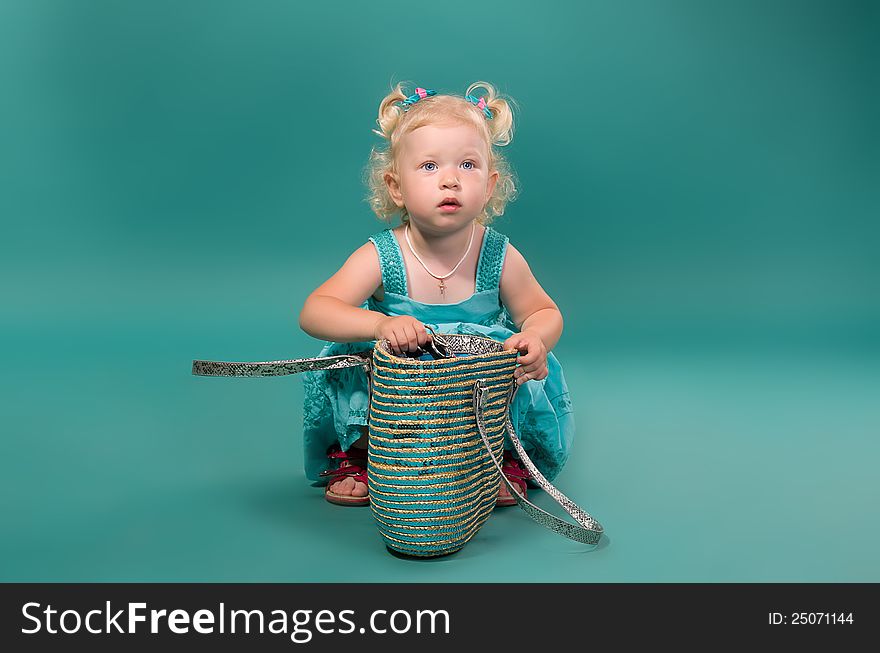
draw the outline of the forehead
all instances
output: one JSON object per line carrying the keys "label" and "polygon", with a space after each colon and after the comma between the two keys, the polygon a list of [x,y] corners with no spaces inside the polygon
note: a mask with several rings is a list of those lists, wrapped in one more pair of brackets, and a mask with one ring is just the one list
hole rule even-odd
{"label": "forehead", "polygon": [[475,150],[485,156],[487,152],[487,144],[483,135],[473,126],[464,124],[451,124],[447,125],[427,125],[419,127],[404,135],[401,140],[402,154],[417,156],[421,154],[435,154],[448,153],[452,154],[466,149]]}

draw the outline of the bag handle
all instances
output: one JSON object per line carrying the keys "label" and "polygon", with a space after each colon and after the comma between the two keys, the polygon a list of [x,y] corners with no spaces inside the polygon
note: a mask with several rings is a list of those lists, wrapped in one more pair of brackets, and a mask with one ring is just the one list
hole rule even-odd
{"label": "bag handle", "polygon": [[[303,372],[336,369],[362,366],[369,375],[372,367],[372,349],[345,355],[259,362],[235,362],[200,360],[193,360],[191,374],[201,376],[249,377],[276,376],[290,375]],[[439,336],[429,324],[425,326],[432,334],[432,341],[415,352],[406,352],[406,357],[417,358],[428,352],[435,359],[454,357],[451,346]]]}
{"label": "bag handle", "polygon": [[[591,516],[549,482],[538,470],[528,456],[516,434],[508,413],[506,419],[506,428],[515,449],[521,460],[538,485],[550,495],[578,524],[573,524],[557,517],[533,504],[521,496],[512,483],[503,473],[501,461],[494,454],[486,431],[484,410],[489,398],[489,389],[486,380],[480,379],[475,382],[473,392],[473,404],[478,430],[491,459],[519,506],[537,523],[559,534],[581,543],[594,545],[598,543],[604,531],[603,527]],[[513,380],[506,404],[508,408],[518,385]]]}
{"label": "bag handle", "polygon": [[363,366],[368,373],[372,363],[372,351],[364,351],[346,355],[260,362],[231,362],[200,360],[193,360],[192,367],[192,374],[202,376],[253,377],[290,375],[310,371],[318,371]]}

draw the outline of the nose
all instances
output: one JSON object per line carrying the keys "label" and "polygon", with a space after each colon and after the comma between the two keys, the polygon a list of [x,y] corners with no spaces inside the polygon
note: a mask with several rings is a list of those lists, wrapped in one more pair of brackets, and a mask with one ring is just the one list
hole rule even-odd
{"label": "nose", "polygon": [[450,170],[445,172],[441,177],[441,188],[459,188],[459,182],[457,176],[454,172]]}

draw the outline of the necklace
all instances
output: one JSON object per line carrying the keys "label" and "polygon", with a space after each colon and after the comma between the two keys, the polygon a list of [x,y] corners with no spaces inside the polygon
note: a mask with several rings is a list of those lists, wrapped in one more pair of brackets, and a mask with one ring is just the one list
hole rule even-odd
{"label": "necklace", "polygon": [[405,230],[405,238],[411,252],[416,259],[431,276],[439,280],[440,297],[445,297],[445,285],[444,280],[450,276],[456,271],[467,256],[471,249],[476,225],[476,220],[472,224],[472,231],[466,251],[460,260],[450,272],[442,276],[434,273],[429,269],[415,251],[411,242],[409,235],[409,224],[407,223]]}

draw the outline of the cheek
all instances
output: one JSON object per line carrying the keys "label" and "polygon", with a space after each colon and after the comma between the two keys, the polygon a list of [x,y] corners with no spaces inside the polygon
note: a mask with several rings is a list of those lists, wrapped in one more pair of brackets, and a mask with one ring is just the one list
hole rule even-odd
{"label": "cheek", "polygon": [[484,196],[488,190],[488,182],[487,178],[483,176],[479,176],[479,177],[475,179],[471,185],[471,190],[474,195]]}
{"label": "cheek", "polygon": [[401,194],[406,195],[412,191],[413,185],[413,181],[410,177],[405,175],[401,175],[400,179],[400,183],[399,187]]}
{"label": "cheek", "polygon": [[426,188],[429,185],[424,178],[413,177],[409,179],[406,187],[406,191],[411,197],[415,198],[424,194]]}

